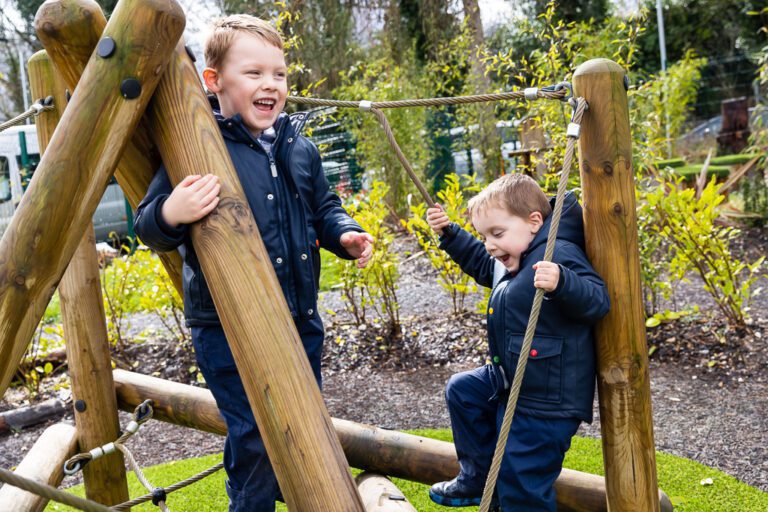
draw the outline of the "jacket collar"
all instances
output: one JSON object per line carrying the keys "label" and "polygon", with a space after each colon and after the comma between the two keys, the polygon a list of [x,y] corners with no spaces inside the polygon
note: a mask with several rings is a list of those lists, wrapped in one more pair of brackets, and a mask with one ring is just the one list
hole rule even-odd
{"label": "jacket collar", "polygon": [[[209,95],[208,98],[215,118],[218,124],[224,138],[235,141],[247,144],[258,143],[257,139],[244,124],[242,117],[239,113],[227,118],[221,114],[220,106],[218,100],[215,95]],[[283,137],[284,133],[289,129],[293,132],[289,118],[285,112],[281,112],[273,126],[275,137],[274,143],[277,144]]]}

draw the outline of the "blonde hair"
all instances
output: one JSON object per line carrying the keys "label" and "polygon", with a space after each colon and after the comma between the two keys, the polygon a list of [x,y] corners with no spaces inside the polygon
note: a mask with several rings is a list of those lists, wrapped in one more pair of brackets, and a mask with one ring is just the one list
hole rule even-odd
{"label": "blonde hair", "polygon": [[470,219],[492,207],[502,208],[508,211],[511,215],[527,219],[531,213],[537,212],[541,213],[543,219],[546,219],[551,212],[551,206],[549,200],[535,180],[525,174],[509,174],[495,180],[478,194],[469,200],[468,207],[468,212]]}
{"label": "blonde hair", "polygon": [[205,43],[204,55],[207,67],[219,69],[236,36],[240,33],[248,33],[283,51],[283,39],[279,32],[266,21],[251,15],[237,14],[214,20]]}

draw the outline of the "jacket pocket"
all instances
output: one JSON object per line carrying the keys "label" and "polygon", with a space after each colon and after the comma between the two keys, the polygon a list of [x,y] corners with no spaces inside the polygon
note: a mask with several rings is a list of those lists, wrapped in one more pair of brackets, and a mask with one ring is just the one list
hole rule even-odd
{"label": "jacket pocket", "polygon": [[[564,338],[559,337],[534,335],[532,345],[529,353],[523,381],[520,396],[529,400],[555,404],[561,403],[563,392],[563,358],[562,353]],[[506,357],[510,374],[513,375],[521,351],[524,338],[524,334],[513,334],[508,336],[508,344]]]}

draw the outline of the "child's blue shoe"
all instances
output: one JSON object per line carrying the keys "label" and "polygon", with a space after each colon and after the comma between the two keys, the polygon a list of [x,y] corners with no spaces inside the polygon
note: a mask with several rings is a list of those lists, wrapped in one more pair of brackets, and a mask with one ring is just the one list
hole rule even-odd
{"label": "child's blue shoe", "polygon": [[464,507],[481,505],[483,489],[471,489],[461,484],[455,478],[452,480],[435,483],[430,489],[429,494],[431,500],[436,503],[448,507]]}

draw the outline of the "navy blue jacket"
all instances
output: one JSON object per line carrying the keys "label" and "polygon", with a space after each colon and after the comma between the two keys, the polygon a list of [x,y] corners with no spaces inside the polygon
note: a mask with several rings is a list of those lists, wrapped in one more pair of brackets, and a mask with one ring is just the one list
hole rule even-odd
{"label": "navy blue jacket", "polygon": [[[348,231],[363,231],[342,207],[338,196],[331,192],[322,168],[319,152],[313,143],[299,134],[306,116],[303,112],[290,117],[282,112],[275,125],[276,135],[271,156],[245,127],[239,114],[227,119],[220,115],[213,100],[215,115],[228,150],[293,317],[301,320],[316,318],[320,263],[319,247],[325,248],[342,258],[353,259],[339,243],[341,234]],[[183,258],[183,280],[185,317],[188,326],[219,325],[220,321],[192,244],[188,225],[170,226],[162,218],[161,209],[172,190],[165,168],[161,167],[151,182],[147,194],[138,207],[134,221],[135,232],[143,242],[154,250],[165,252],[178,248]]]}
{"label": "navy blue jacket", "polygon": [[[517,410],[532,416],[547,418],[577,418],[591,423],[595,381],[595,350],[591,326],[609,311],[609,298],[604,283],[591,266],[584,252],[582,209],[571,192],[565,198],[553,259],[560,267],[560,278],[556,290],[545,295],[523,381]],[[490,352],[500,389],[507,389],[512,381],[521,349],[536,289],[533,284],[535,270],[531,267],[543,258],[551,221],[550,214],[525,252],[521,255],[519,272],[515,274],[507,272],[504,267],[486,252],[484,244],[453,223],[455,235],[442,240],[440,246],[480,285],[493,288],[488,308],[487,319]]]}

